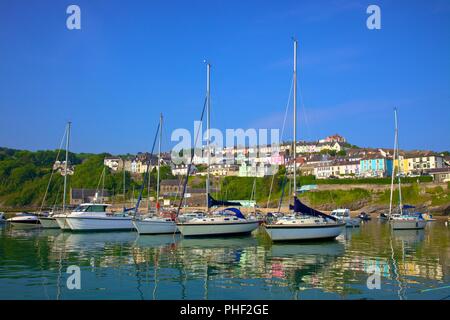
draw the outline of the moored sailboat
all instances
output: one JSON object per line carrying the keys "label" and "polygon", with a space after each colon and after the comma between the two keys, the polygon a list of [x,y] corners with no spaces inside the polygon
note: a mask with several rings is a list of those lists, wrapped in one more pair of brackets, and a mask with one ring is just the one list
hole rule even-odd
{"label": "moored sailboat", "polygon": [[[177,227],[183,236],[219,236],[232,235],[247,234],[258,228],[260,222],[255,219],[248,219],[236,208],[227,208],[222,211],[207,215],[193,218],[185,221],[177,221]],[[216,201],[215,203],[209,193],[210,181],[210,158],[211,154],[210,145],[210,73],[211,65],[207,62],[207,84],[206,93],[207,141],[207,145],[206,149],[208,162],[207,167],[206,192],[206,206],[208,211],[214,204],[227,206],[231,204],[224,202],[220,203]],[[188,169],[182,197],[184,197],[184,193],[190,169]]]}
{"label": "moored sailboat", "polygon": [[294,57],[293,80],[294,97],[293,101],[294,107],[294,113],[293,117],[294,122],[293,143],[294,148],[293,152],[294,164],[293,176],[294,204],[291,208],[293,213],[274,220],[264,225],[265,229],[272,241],[288,241],[311,240],[317,240],[334,239],[342,233],[345,227],[346,223],[338,220],[338,219],[311,208],[303,204],[296,196],[297,187],[296,182],[296,169],[295,165],[296,151],[296,141],[297,121],[296,117],[297,107],[297,40],[294,40]]}
{"label": "moored sailboat", "polygon": [[420,229],[424,229],[427,223],[420,212],[413,213],[409,211],[415,207],[402,204],[401,179],[401,168],[399,156],[398,128],[397,110],[395,107],[394,111],[395,129],[395,138],[394,147],[393,162],[397,159],[398,165],[398,171],[397,175],[398,181],[398,191],[399,197],[398,214],[393,214],[393,209],[392,205],[393,201],[394,184],[395,170],[395,165],[392,166],[391,186],[390,199],[389,214],[391,225],[394,230]]}
{"label": "moored sailboat", "polygon": [[[135,219],[133,219],[133,224],[137,231],[140,235],[145,234],[172,234],[178,231],[175,221],[174,217],[169,213],[168,215],[161,215],[159,202],[160,178],[161,147],[162,133],[162,126],[163,118],[161,113],[158,129],[159,142],[158,149],[157,177],[156,190],[156,214],[154,214],[139,218],[135,213]],[[143,188],[146,183],[143,183]],[[150,194],[150,187],[148,191]],[[136,213],[137,213],[137,208],[135,209]],[[147,172],[148,174],[148,167]]]}
{"label": "moored sailboat", "polygon": [[[68,166],[68,162],[69,144],[70,138],[71,122],[68,122],[66,130],[66,151],[64,169],[64,182],[63,201],[63,205],[62,212],[57,215],[63,215],[65,211],[66,205],[66,194],[67,186]],[[56,218],[57,213],[53,211],[47,216],[39,218],[40,223],[43,228],[50,229],[56,229],[58,228],[65,229],[65,222],[62,221],[63,217],[60,216],[62,228]],[[44,204],[45,200],[45,195],[44,197],[41,208]],[[47,189],[50,186],[51,178],[50,176],[50,180]],[[47,190],[46,193],[47,195]]]}

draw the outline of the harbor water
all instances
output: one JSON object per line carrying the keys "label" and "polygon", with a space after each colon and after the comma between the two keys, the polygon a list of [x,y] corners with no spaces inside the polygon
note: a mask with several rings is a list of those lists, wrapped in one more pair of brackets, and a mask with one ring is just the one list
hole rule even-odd
{"label": "harbor water", "polygon": [[[134,232],[76,233],[42,229],[22,230],[4,226],[0,228],[0,299],[89,299],[241,299],[450,299],[450,228],[441,221],[429,222],[425,230],[392,231],[388,224],[375,220],[363,224],[358,228],[349,228],[334,241],[306,243],[271,243],[262,227],[250,236],[222,238],[184,238],[179,235],[140,236]],[[68,285],[73,279],[73,268],[79,268],[79,288]]]}

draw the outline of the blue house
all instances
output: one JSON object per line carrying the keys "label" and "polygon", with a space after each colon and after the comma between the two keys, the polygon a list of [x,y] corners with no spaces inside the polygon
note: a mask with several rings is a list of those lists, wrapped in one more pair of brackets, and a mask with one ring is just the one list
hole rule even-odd
{"label": "blue house", "polygon": [[360,160],[360,175],[366,177],[384,177],[391,176],[393,163],[392,159],[379,156],[380,157],[366,158]]}

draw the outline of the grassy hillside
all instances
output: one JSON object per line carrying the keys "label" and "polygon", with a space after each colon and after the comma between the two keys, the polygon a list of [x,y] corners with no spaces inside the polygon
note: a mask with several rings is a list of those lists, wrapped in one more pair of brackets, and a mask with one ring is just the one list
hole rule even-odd
{"label": "grassy hillside", "polygon": [[[31,206],[36,207],[41,205],[52,172],[52,168],[58,154],[58,150],[50,151],[38,151],[34,152],[4,148],[0,148],[0,207],[18,208]],[[69,153],[69,162],[75,166],[75,174],[68,177],[68,186],[74,188],[98,188],[104,167],[102,159],[110,154],[81,154]],[[63,193],[63,177],[56,171],[53,176],[45,202],[45,206],[50,206],[62,203]],[[105,170],[104,187],[114,194],[123,193],[123,172],[113,173]],[[131,197],[131,190],[135,190],[137,196],[142,180],[141,176],[132,178],[127,171],[126,178],[127,199]],[[171,178],[170,168],[162,168],[161,173],[162,178]],[[62,160],[65,155],[62,150],[59,155],[58,160]],[[152,173],[152,182],[156,179],[155,169]]]}

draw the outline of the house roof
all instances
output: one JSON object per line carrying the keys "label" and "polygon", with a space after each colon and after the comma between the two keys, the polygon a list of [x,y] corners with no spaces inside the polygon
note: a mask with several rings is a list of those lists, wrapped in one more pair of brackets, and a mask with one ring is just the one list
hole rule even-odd
{"label": "house roof", "polygon": [[162,180],[160,183],[161,186],[178,186],[180,184],[178,180],[176,179],[165,179],[167,180]]}
{"label": "house roof", "polygon": [[426,172],[429,173],[433,174],[444,173],[450,173],[450,167],[443,167],[445,168],[441,168],[427,169]]}

